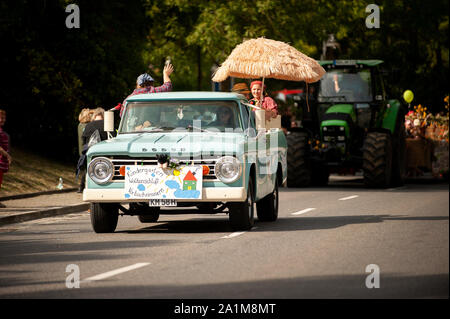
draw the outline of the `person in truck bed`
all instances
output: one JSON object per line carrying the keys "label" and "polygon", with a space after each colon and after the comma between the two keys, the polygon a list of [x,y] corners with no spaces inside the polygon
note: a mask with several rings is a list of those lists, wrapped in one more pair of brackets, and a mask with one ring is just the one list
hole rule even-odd
{"label": "person in truck bed", "polygon": [[173,65],[169,63],[165,65],[163,72],[163,81],[164,81],[163,85],[156,87],[153,86],[154,80],[150,75],[146,73],[142,74],[137,78],[136,85],[136,89],[124,100],[122,104],[119,104],[110,110],[120,110],[120,116],[122,116],[123,111],[125,102],[129,97],[134,95],[141,94],[153,93],[170,92],[172,89],[172,85],[170,77],[173,71]]}

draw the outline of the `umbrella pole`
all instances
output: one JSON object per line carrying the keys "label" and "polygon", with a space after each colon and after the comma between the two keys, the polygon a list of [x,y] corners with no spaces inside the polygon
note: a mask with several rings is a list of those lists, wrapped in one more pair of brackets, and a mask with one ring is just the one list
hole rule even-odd
{"label": "umbrella pole", "polygon": [[262,85],[261,94],[260,101],[260,105],[258,105],[262,108],[263,99],[264,89],[264,82],[265,78],[263,76]]}
{"label": "umbrella pole", "polygon": [[309,102],[309,91],[308,82],[306,82],[306,99],[308,112],[310,112],[309,104],[308,100]]}

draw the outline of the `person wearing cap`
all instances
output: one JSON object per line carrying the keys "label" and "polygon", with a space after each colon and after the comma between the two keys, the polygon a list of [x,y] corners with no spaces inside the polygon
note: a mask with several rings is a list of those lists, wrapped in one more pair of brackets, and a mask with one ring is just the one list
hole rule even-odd
{"label": "person wearing cap", "polygon": [[173,65],[169,63],[165,65],[163,72],[163,78],[164,82],[163,85],[156,87],[153,86],[154,80],[149,74],[145,73],[138,76],[136,83],[136,89],[124,100],[122,104],[119,104],[111,110],[120,110],[120,116],[122,116],[123,110],[123,106],[128,98],[135,95],[140,94],[155,93],[168,92],[172,90],[172,84],[170,78],[170,76],[173,71]]}
{"label": "person wearing cap", "polygon": [[[278,107],[276,102],[270,97],[268,95],[266,91],[266,85],[264,85],[264,90],[263,87],[262,81],[253,81],[250,85],[251,92],[254,97],[248,102],[251,104],[265,109],[266,113],[266,120],[269,120],[271,118],[276,118],[278,114]],[[261,94],[263,90],[263,96],[261,102]]]}
{"label": "person wearing cap", "polygon": [[249,89],[248,88],[247,84],[243,82],[239,83],[238,83],[233,86],[232,91],[233,92],[241,94],[243,94],[246,98],[248,101],[250,98],[250,93],[251,93]]}

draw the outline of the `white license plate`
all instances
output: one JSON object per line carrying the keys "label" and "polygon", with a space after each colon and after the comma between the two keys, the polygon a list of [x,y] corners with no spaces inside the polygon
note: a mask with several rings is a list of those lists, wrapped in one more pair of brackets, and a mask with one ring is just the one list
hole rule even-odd
{"label": "white license plate", "polygon": [[149,206],[152,207],[173,207],[177,206],[177,201],[174,199],[150,199],[149,202]]}

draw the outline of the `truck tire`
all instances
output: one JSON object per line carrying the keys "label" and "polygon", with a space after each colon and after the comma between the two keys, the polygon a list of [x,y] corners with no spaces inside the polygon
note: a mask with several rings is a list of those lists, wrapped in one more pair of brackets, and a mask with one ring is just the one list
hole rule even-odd
{"label": "truck tire", "polygon": [[229,219],[231,227],[234,231],[244,230],[248,230],[252,228],[254,224],[254,215],[256,208],[256,204],[254,200],[254,191],[252,179],[250,179],[248,184],[247,197],[244,202],[233,202],[229,204]]}
{"label": "truck tire", "polygon": [[288,167],[287,182],[287,187],[306,187],[310,185],[311,179],[311,173],[309,155],[308,134],[305,132],[290,132],[287,135],[287,143],[288,147],[287,154],[287,163]]}
{"label": "truck tire", "polygon": [[91,203],[90,211],[91,223],[93,228],[96,233],[111,233],[115,231],[118,221],[118,212],[119,208],[118,208],[117,204],[111,203]]}
{"label": "truck tire", "polygon": [[155,223],[158,221],[160,214],[160,208],[158,207],[148,207],[144,214],[140,215],[138,215],[138,218],[141,223]]}
{"label": "truck tire", "polygon": [[369,132],[364,142],[363,155],[363,161],[364,183],[366,186],[376,188],[385,188],[389,186],[391,181],[392,167],[392,142],[391,137],[388,133],[374,132]]}
{"label": "truck tire", "polygon": [[278,216],[279,199],[278,188],[278,180],[276,177],[275,182],[275,186],[273,192],[262,199],[256,203],[258,220],[265,221],[269,222],[276,221]]}

